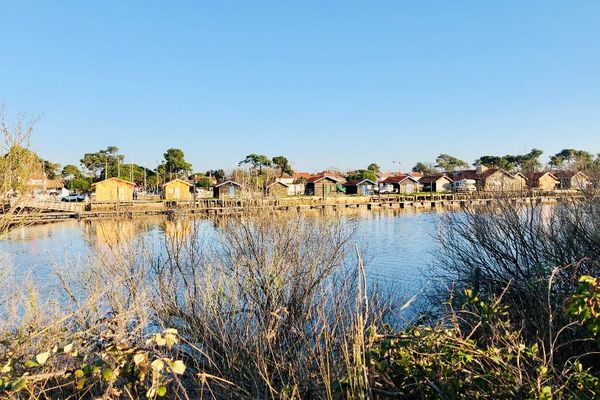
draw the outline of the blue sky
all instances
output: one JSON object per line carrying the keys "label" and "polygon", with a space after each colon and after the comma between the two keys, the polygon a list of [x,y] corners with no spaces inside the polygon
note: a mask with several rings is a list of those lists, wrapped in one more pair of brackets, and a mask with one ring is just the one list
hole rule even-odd
{"label": "blue sky", "polygon": [[65,163],[77,163],[83,154],[116,144],[130,161],[153,167],[168,147],[181,147],[197,172],[212,168],[232,168],[249,153],[288,156],[297,170],[318,170],[334,166],[342,169],[363,167],[374,161],[389,170],[398,168],[392,161],[400,161],[404,171],[419,161],[431,161],[442,151],[470,161],[484,154],[526,153],[533,147],[543,148],[546,156],[568,146],[600,153],[600,2],[596,1],[226,1],[49,1],[3,2],[0,6],[0,100],[10,111],[43,115],[33,137],[34,148],[45,158]]}

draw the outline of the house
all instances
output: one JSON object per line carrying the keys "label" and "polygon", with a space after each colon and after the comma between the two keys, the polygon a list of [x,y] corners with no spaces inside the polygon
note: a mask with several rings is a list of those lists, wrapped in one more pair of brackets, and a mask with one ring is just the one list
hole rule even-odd
{"label": "house", "polygon": [[312,195],[321,197],[325,197],[329,195],[336,194],[338,190],[339,181],[337,178],[326,175],[320,175],[311,177],[307,180],[305,186],[305,190],[307,195]]}
{"label": "house", "polygon": [[553,191],[557,189],[560,185],[560,181],[553,173],[549,172],[532,172],[528,173],[524,173],[527,179],[529,189],[535,189],[543,191]]}
{"label": "house", "polygon": [[434,175],[430,175],[424,176],[419,179],[419,183],[423,185],[423,192],[447,192],[452,190],[452,184],[453,180],[447,176],[443,174],[438,174]]}
{"label": "house", "polygon": [[371,195],[374,193],[374,189],[377,184],[369,179],[356,179],[347,181],[344,185],[346,189],[346,194],[350,194]]}
{"label": "house", "polygon": [[165,200],[172,201],[191,201],[193,198],[193,184],[187,181],[178,178],[170,181],[162,185],[164,197]]}
{"label": "house", "polygon": [[418,180],[410,175],[402,174],[392,176],[385,179],[382,183],[385,185],[392,185],[394,192],[406,194],[408,193],[412,193],[421,191],[421,186]]}
{"label": "house", "polygon": [[289,191],[290,185],[281,181],[275,181],[266,187],[266,193],[268,196],[277,197],[284,197],[289,195]]}
{"label": "house", "polygon": [[487,168],[480,164],[475,170],[464,170],[454,172],[451,177],[454,181],[469,180],[474,180],[477,189],[483,191],[513,191],[526,189],[526,179],[522,176],[516,177],[505,170],[494,168]]}
{"label": "house", "polygon": [[238,197],[241,191],[241,185],[233,181],[229,180],[216,184],[213,188],[213,198],[231,198]]}
{"label": "house", "polygon": [[515,187],[519,190],[523,190],[528,188],[528,180],[525,174],[520,172],[517,172],[512,174],[515,179],[514,184]]}
{"label": "house", "polygon": [[108,202],[129,201],[133,201],[133,194],[135,183],[130,182],[116,177],[112,177],[92,184],[92,186],[95,190],[95,201],[100,202]]}
{"label": "house", "polygon": [[558,189],[563,190],[585,190],[591,182],[589,178],[583,172],[579,171],[578,172],[565,170],[566,171],[553,171],[552,173],[559,181]]}

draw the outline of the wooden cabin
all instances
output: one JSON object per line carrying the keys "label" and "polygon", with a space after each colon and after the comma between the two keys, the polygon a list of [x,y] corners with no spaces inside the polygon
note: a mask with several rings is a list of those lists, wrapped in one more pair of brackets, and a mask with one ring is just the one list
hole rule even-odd
{"label": "wooden cabin", "polygon": [[452,175],[452,179],[456,181],[466,179],[475,181],[477,189],[484,191],[515,191],[527,189],[527,182],[524,176],[519,173],[518,176],[516,176],[503,169],[491,168],[489,169],[484,166],[478,165],[476,170],[465,170],[454,172]]}
{"label": "wooden cabin", "polygon": [[553,175],[559,179],[559,184],[558,188],[562,190],[586,190],[591,181],[582,171],[577,172],[573,171],[552,171]]}
{"label": "wooden cabin", "polygon": [[410,175],[405,174],[401,174],[386,178],[382,183],[385,185],[391,185],[395,193],[407,194],[421,191],[421,185],[418,180],[414,177]]}
{"label": "wooden cabin", "polygon": [[95,201],[100,202],[126,202],[133,201],[133,193],[135,185],[134,183],[115,177],[113,177],[92,184],[92,186],[95,190]]}
{"label": "wooden cabin", "polygon": [[374,189],[377,184],[369,179],[357,179],[355,180],[351,180],[347,181],[344,185],[346,189],[346,194],[357,194],[365,196],[374,194]]}
{"label": "wooden cabin", "polygon": [[337,186],[339,182],[336,178],[329,176],[325,175],[323,176],[313,176],[307,180],[305,186],[305,190],[307,195],[312,195],[320,197],[324,197],[337,194]]}
{"label": "wooden cabin", "polygon": [[286,183],[279,181],[277,181],[272,183],[266,187],[266,193],[268,196],[275,197],[284,197],[289,195],[289,193],[290,185]]}
{"label": "wooden cabin", "polygon": [[421,189],[425,192],[440,192],[438,193],[448,192],[452,190],[452,184],[453,180],[447,176],[443,174],[438,174],[434,175],[430,175],[424,176],[419,179],[419,183],[423,185]]}
{"label": "wooden cabin", "polygon": [[222,182],[218,184],[213,187],[213,194],[214,198],[233,198],[238,197],[241,191],[241,185],[233,181],[229,180],[228,181]]}
{"label": "wooden cabin", "polygon": [[181,179],[174,179],[162,185],[164,195],[164,199],[170,201],[189,201],[193,200],[193,185],[189,182],[185,181]]}
{"label": "wooden cabin", "polygon": [[527,178],[528,186],[531,189],[535,189],[548,192],[549,191],[553,191],[557,189],[560,183],[560,181],[555,175],[550,172],[533,172],[525,174]]}

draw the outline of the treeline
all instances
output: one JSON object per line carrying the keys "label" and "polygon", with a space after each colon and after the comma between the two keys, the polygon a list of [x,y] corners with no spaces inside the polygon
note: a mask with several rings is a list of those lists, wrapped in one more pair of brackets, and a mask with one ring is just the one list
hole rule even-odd
{"label": "treeline", "polygon": [[465,161],[448,154],[441,154],[436,158],[435,162],[418,162],[412,169],[413,172],[418,172],[426,174],[430,174],[442,172],[449,172],[461,169],[465,169],[471,166],[483,165],[489,168],[496,168],[503,169],[507,171],[536,172],[544,170],[550,170],[565,169],[579,171],[583,171],[596,170],[600,169],[600,152],[595,156],[591,153],[584,150],[570,149],[564,149],[550,157],[550,161],[545,165],[540,161],[543,151],[535,148],[526,154],[506,155],[502,156],[490,155],[484,155],[475,160],[471,165]]}

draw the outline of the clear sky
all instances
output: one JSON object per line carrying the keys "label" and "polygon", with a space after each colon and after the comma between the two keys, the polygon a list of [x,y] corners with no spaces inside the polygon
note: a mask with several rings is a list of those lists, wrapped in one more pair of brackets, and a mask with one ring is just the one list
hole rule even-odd
{"label": "clear sky", "polygon": [[116,144],[129,160],[152,168],[168,147],[181,147],[197,172],[212,168],[231,168],[248,153],[288,156],[297,170],[319,170],[329,167],[360,168],[375,160],[385,169],[398,169],[392,161],[400,161],[404,171],[419,161],[431,161],[442,151],[470,161],[484,154],[526,153],[533,147],[543,148],[546,156],[568,146],[600,153],[600,1],[301,1],[49,1],[3,1],[0,6],[0,100],[10,111],[43,115],[33,138],[35,148],[43,157],[64,164],[77,163],[83,154]]}

